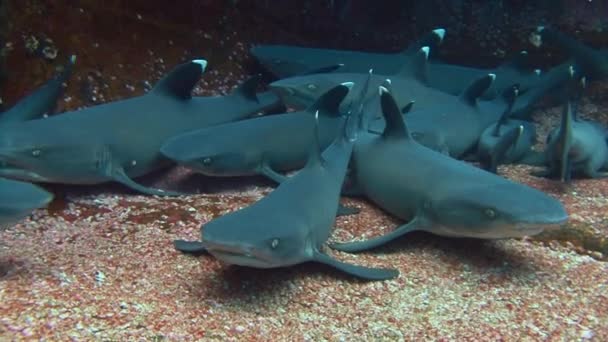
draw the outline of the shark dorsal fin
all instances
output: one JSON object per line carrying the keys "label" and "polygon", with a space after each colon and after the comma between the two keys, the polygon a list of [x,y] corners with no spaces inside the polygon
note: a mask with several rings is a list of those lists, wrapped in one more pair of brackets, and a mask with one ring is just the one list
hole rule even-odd
{"label": "shark dorsal fin", "polygon": [[495,126],[493,133],[494,136],[498,137],[500,134],[500,127],[508,121],[511,114],[516,99],[519,93],[519,86],[514,84],[504,95],[507,105],[504,111]]}
{"label": "shark dorsal fin", "polygon": [[428,57],[430,52],[430,48],[428,46],[424,46],[419,49],[417,53],[412,56],[410,61],[404,65],[398,74],[406,78],[410,78],[412,75],[418,81],[424,84],[428,84]]}
{"label": "shark dorsal fin", "polygon": [[259,74],[251,77],[246,80],[241,84],[234,90],[231,95],[240,96],[250,101],[259,102],[256,92],[259,84],[262,78],[263,77]]}
{"label": "shark dorsal fin", "polygon": [[418,52],[420,48],[424,46],[428,46],[434,49],[439,46],[442,42],[445,36],[446,30],[442,28],[437,28],[427,33],[419,39],[413,43],[408,46],[402,53],[401,55],[410,56]]}
{"label": "shark dorsal fin", "polygon": [[401,112],[392,94],[384,87],[380,86],[379,91],[381,99],[381,103],[382,113],[386,122],[385,128],[382,134],[383,138],[400,138],[410,140],[411,136],[407,127],[402,117]]}
{"label": "shark dorsal fin", "polygon": [[157,94],[162,94],[186,100],[191,98],[191,92],[200,79],[207,65],[207,61],[203,59],[196,59],[177,66],[160,80],[158,81],[152,91]]}
{"label": "shark dorsal fin", "polygon": [[496,76],[495,74],[490,73],[473,81],[463,92],[460,96],[461,100],[468,104],[472,106],[476,106],[478,98],[482,96],[495,80]]}
{"label": "shark dorsal fin", "polygon": [[314,122],[313,127],[313,138],[312,143],[310,147],[309,155],[306,167],[314,167],[323,164],[322,154],[320,145],[319,130],[319,111],[317,110],[314,114],[313,118]]}
{"label": "shark dorsal fin", "polygon": [[341,84],[332,88],[318,98],[311,106],[306,109],[306,111],[314,113],[319,112],[323,115],[336,116],[340,115],[339,107],[351,88],[353,87],[354,83],[350,82],[345,82]]}

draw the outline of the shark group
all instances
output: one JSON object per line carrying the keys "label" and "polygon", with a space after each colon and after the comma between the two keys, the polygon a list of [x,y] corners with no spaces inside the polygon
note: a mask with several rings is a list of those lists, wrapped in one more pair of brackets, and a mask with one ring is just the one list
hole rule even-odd
{"label": "shark group", "polygon": [[[179,196],[186,194],[144,186],[133,179],[176,163],[206,176],[227,177],[262,175],[277,183],[275,189],[256,203],[201,224],[200,241],[174,240],[175,249],[187,253],[207,253],[227,264],[261,268],[285,267],[307,262],[322,263],[362,279],[383,280],[398,277],[396,268],[371,268],[340,261],[327,252],[326,247],[345,252],[358,252],[379,246],[417,229],[452,238],[502,239],[523,237],[564,226],[569,215],[557,199],[529,186],[498,176],[498,165],[520,163],[546,168],[534,174],[570,181],[574,175],[595,178],[608,176],[608,130],[598,122],[580,120],[576,112],[582,91],[573,84],[608,76],[608,57],[550,28],[540,27],[533,34],[568,51],[572,59],[547,70],[533,69],[524,50],[497,68],[484,69],[448,64],[432,56],[447,35],[443,28],[434,29],[399,53],[387,54],[278,45],[256,45],[250,52],[277,80],[269,84],[269,91],[256,92],[261,76],[251,77],[226,96],[201,97],[190,94],[208,65],[204,58],[192,59],[176,66],[144,95],[49,116],[76,60],[73,56],[62,72],[0,116],[0,225],[9,225],[50,202],[54,196],[34,183],[95,184],[115,181],[146,195]],[[404,223],[391,232],[365,241],[329,242],[336,215],[358,213],[340,205],[341,195],[361,196]],[[531,114],[542,97],[564,90],[569,94],[560,125],[549,133],[544,152],[534,149],[538,134]]]}

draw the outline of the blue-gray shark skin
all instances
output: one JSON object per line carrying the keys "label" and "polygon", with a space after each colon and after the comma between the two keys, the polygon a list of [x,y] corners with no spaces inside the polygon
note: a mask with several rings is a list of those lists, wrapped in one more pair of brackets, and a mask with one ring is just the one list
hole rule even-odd
{"label": "blue-gray shark skin", "polygon": [[536,32],[537,38],[536,45],[540,45],[545,41],[556,45],[570,55],[575,61],[580,72],[591,80],[599,79],[608,77],[608,54],[606,51],[596,50],[554,29],[542,26],[538,26]]}
{"label": "blue-gray shark skin", "polygon": [[356,116],[352,115],[344,126],[344,132],[321,155],[318,142],[312,144],[310,156],[306,166],[294,176],[281,183],[275,190],[257,202],[245,208],[214,219],[201,227],[202,233],[202,242],[175,241],[176,249],[186,252],[201,252],[206,250],[215,257],[226,263],[259,268],[271,268],[284,267],[310,261],[323,263],[360,278],[375,280],[389,279],[398,276],[398,271],[390,269],[375,269],[344,263],[334,259],[321,250],[330,235],[337,211],[341,189],[357,134],[353,133],[356,126]]}
{"label": "blue-gray shark skin", "polygon": [[7,124],[40,118],[45,114],[53,111],[57,101],[63,90],[63,83],[68,80],[72,72],[73,66],[76,61],[76,56],[71,56],[68,63],[60,74],[48,81],[30,94],[19,101],[12,107],[6,111],[0,114],[0,126]]}
{"label": "blue-gray shark skin", "polygon": [[[394,92],[397,102],[404,106],[413,100],[416,104],[416,109],[406,115],[405,119],[421,143],[428,147],[437,149],[454,157],[460,157],[475,145],[483,129],[498,119],[505,106],[502,100],[497,100],[484,106],[484,110],[480,109],[477,98],[494,82],[495,76],[491,74],[474,81],[460,96],[455,96],[427,87],[416,78],[390,77],[390,87]],[[353,80],[355,86],[342,103],[342,110],[347,110],[354,100],[354,96],[361,91],[361,85],[368,76],[367,74],[348,73],[341,74],[335,74],[313,75],[281,80],[271,84],[271,89],[275,89],[283,97],[286,102],[292,102],[292,97],[312,99],[317,98],[316,91],[308,83],[314,84],[317,89],[325,89],[338,80]],[[376,112],[373,108],[377,95],[375,91],[368,91],[364,101],[367,107],[372,114]],[[380,76],[374,73],[370,81],[370,87],[376,88],[387,83],[386,76]],[[368,128],[371,132],[380,133],[384,128],[384,118],[379,118],[372,122]],[[417,64],[424,68],[428,55],[428,48],[424,47],[419,50]]]}
{"label": "blue-gray shark skin", "polygon": [[286,178],[278,173],[302,168],[306,163],[312,141],[310,132],[313,128],[313,122],[309,119],[319,110],[319,143],[323,150],[333,142],[340,131],[341,124],[344,119],[338,109],[340,103],[348,93],[352,83],[346,83],[333,88],[319,98],[317,102],[304,111],[266,116],[224,124],[185,133],[169,139],[161,148],[161,153],[170,159],[195,171],[210,176],[243,176],[261,174],[279,183]]}
{"label": "blue-gray shark skin", "polygon": [[[376,74],[389,75],[400,72],[412,56],[423,46],[429,46],[433,49],[440,45],[445,34],[445,29],[439,28],[430,32],[403,51],[398,53],[373,53],[356,51],[310,48],[282,45],[258,45],[250,50],[251,54],[257,59],[264,68],[279,78],[292,77],[333,65],[340,65],[339,72],[344,73],[366,73],[368,69],[372,68]],[[481,97],[485,100],[490,100],[496,97],[505,89],[516,83],[524,91],[537,85],[540,80],[538,71],[525,67],[528,52],[522,51],[516,58],[495,68],[482,69],[444,63],[436,60],[432,61],[429,65],[426,81],[428,86],[455,95],[461,94],[472,82],[489,73],[496,74],[499,78]],[[416,71],[410,70],[411,74]]]}
{"label": "blue-gray shark skin", "polygon": [[346,73],[350,72],[365,73],[371,68],[377,73],[384,74],[392,74],[401,70],[408,58],[423,46],[437,47],[442,41],[445,33],[444,29],[439,28],[430,32],[401,52],[395,53],[376,53],[342,50],[310,48],[282,45],[259,45],[251,48],[250,53],[259,61],[262,66],[275,75],[280,78],[292,77],[334,65],[341,65],[340,72]]}
{"label": "blue-gray shark skin", "polygon": [[4,228],[13,224],[30,214],[35,209],[42,208],[52,201],[53,195],[39,187],[30,183],[7,179],[5,178],[0,178],[0,228]]}
{"label": "blue-gray shark skin", "polygon": [[150,92],[142,96],[86,108],[82,110],[69,112],[43,119],[20,122],[5,126],[0,137],[0,176],[30,181],[88,185],[112,181],[116,181],[142,193],[158,195],[177,195],[177,193],[144,187],[131,179],[172,164],[159,151],[163,142],[172,137],[190,130],[216,125],[249,117],[259,112],[280,104],[279,100],[273,93],[265,93],[257,97],[254,91],[260,77],[251,78],[228,96],[206,97],[190,97],[191,90],[199,80],[206,66],[206,60],[194,60],[178,66],[161,80]]}
{"label": "blue-gray shark skin", "polygon": [[572,175],[580,175],[591,178],[601,178],[608,177],[608,152],[607,129],[596,122],[577,120],[573,118],[571,102],[569,100],[564,107],[560,127],[556,128],[550,132],[547,138],[547,147],[545,151],[547,166],[547,171],[534,173],[539,176],[558,177],[563,182],[570,182]]}
{"label": "blue-gray shark skin", "polygon": [[387,126],[382,135],[361,134],[355,145],[352,160],[355,182],[364,195],[384,210],[402,219],[410,221],[388,234],[365,241],[335,244],[330,247],[343,251],[356,252],[379,246],[407,233],[418,230],[444,236],[489,239],[510,238],[537,234],[543,230],[563,224],[569,217],[560,202],[538,190],[508,180],[422,146],[412,138],[406,123],[401,118],[400,112],[394,99],[386,89],[381,89],[381,103]]}
{"label": "blue-gray shark skin", "polygon": [[518,93],[518,88],[514,87],[513,91],[508,97],[508,104],[507,108],[499,120],[495,123],[489,126],[482,132],[477,145],[477,158],[483,168],[496,174],[498,164],[507,164],[517,162],[525,159],[532,160],[535,154],[532,147],[536,140],[536,129],[533,123],[527,121],[515,120],[509,118],[516,97]]}

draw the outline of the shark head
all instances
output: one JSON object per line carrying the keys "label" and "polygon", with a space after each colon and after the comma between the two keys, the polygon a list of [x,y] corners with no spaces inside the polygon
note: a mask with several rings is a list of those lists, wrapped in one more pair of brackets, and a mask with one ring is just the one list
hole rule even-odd
{"label": "shark head", "polygon": [[0,199],[0,227],[4,227],[13,223],[28,215],[32,210],[46,206],[53,199],[53,195],[49,193],[41,188],[30,183],[0,178],[0,191],[3,195]]}
{"label": "shark head", "polygon": [[[103,172],[102,168],[106,165],[109,158],[109,153],[99,145],[90,145],[86,143],[87,139],[79,139],[73,135],[60,133],[56,134],[40,134],[34,131],[16,129],[4,131],[0,137],[0,175],[23,180],[36,182],[55,181],[70,183],[73,177],[78,177],[85,170],[95,173]],[[72,173],[77,171],[77,175]]]}
{"label": "shark head", "polygon": [[238,139],[234,136],[235,130],[228,127],[217,127],[199,130],[177,136],[170,139],[164,143],[160,150],[163,155],[179,164],[183,165],[197,172],[211,176],[235,176],[240,175],[244,172],[252,172],[256,169],[258,159],[253,152],[248,152],[246,145],[242,140]]}
{"label": "shark head", "polygon": [[434,231],[443,235],[465,237],[490,239],[511,238],[535,235],[546,229],[558,228],[567,221],[568,215],[563,206],[559,201],[540,191],[517,183],[507,181],[496,184],[480,184],[463,186],[459,189],[452,189],[449,195],[425,204],[426,215],[432,223]]}
{"label": "shark head", "polygon": [[276,222],[270,226],[268,220],[257,219],[250,217],[246,218],[249,207],[234,213],[222,216],[209,222],[203,226],[202,243],[208,252],[218,259],[227,264],[261,268],[273,268],[287,266],[299,263],[312,254],[311,237],[305,236],[307,229],[299,229],[293,226],[293,222]]}

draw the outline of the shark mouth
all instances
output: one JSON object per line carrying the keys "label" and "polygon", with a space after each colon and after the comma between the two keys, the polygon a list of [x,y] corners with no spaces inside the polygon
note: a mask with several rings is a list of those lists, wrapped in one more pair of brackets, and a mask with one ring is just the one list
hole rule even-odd
{"label": "shark mouth", "polygon": [[277,259],[268,254],[254,248],[242,244],[238,245],[230,245],[207,241],[203,240],[202,243],[206,250],[216,258],[221,261],[227,264],[260,268],[272,268],[281,266]]}

